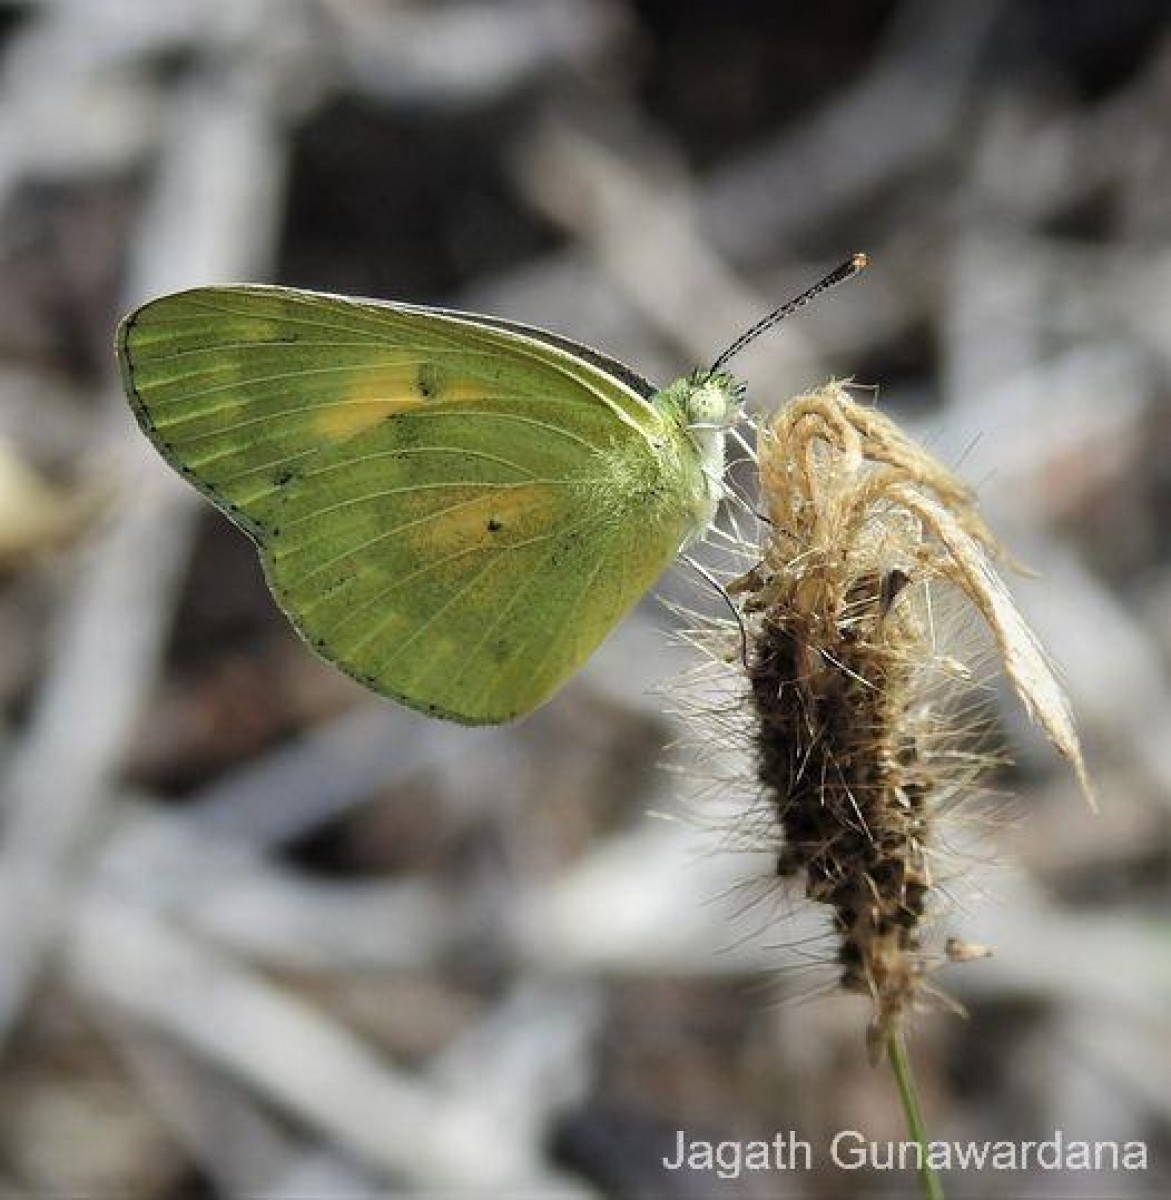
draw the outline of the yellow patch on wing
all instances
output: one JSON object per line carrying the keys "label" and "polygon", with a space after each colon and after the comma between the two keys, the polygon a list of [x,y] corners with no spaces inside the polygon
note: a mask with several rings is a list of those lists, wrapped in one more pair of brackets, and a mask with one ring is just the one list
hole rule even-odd
{"label": "yellow patch on wing", "polygon": [[314,432],[332,440],[342,440],[373,426],[391,414],[416,407],[425,401],[419,389],[419,368],[414,364],[373,368],[363,376],[351,390],[313,415]]}
{"label": "yellow patch on wing", "polygon": [[453,402],[483,399],[486,387],[484,380],[474,376],[456,377],[435,363],[425,362],[375,367],[366,372],[349,393],[339,397],[314,416],[313,427],[315,432],[331,440],[343,440],[374,426],[387,416],[428,403]]}
{"label": "yellow patch on wing", "polygon": [[408,531],[406,539],[427,556],[443,557],[479,548],[506,547],[544,536],[565,514],[569,498],[565,486],[552,481],[538,480],[498,486],[484,490],[477,487],[466,493],[454,491],[446,508],[432,513],[426,521]]}

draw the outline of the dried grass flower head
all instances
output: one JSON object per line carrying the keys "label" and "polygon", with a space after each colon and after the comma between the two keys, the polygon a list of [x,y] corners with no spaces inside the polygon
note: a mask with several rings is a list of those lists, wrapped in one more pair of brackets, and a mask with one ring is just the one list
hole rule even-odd
{"label": "dried grass flower head", "polygon": [[947,693],[966,690],[971,672],[937,640],[933,607],[948,590],[984,617],[1015,692],[1090,792],[1068,703],[1039,647],[992,564],[1002,554],[966,487],[882,414],[853,400],[843,384],[833,383],[791,402],[760,431],[757,450],[766,534],[757,565],[730,585],[744,619],[751,728],[759,783],[783,833],[777,873],[803,879],[807,897],[831,909],[842,986],[872,998],[871,1042],[876,1051],[930,986],[930,973],[939,962],[979,957],[971,945],[951,938],[940,952],[925,949],[924,931],[932,906],[938,819],[958,798],[975,791],[990,758],[972,751],[970,723],[957,716]]}

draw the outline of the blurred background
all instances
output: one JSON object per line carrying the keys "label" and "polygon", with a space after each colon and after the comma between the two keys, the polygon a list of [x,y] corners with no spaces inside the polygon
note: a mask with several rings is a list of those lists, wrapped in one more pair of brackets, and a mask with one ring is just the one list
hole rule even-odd
{"label": "blurred background", "polygon": [[[823,1148],[838,1129],[903,1136],[890,1078],[865,1060],[865,1002],[818,991],[809,941],[825,920],[766,886],[772,861],[740,817],[754,799],[743,749],[723,746],[719,785],[687,766],[673,699],[656,691],[693,662],[661,604],[649,599],[554,702],[517,726],[477,731],[431,722],[368,696],[303,648],[273,605],[247,540],[165,470],[135,430],[115,377],[111,338],[118,316],[150,295],[197,283],[257,280],[469,308],[539,323],[603,348],[659,382],[711,360],[744,326],[858,249],[873,268],[737,360],[759,410],[834,375],[877,386],[879,403],[977,486],[992,525],[1036,574],[1013,588],[1067,680],[1103,808],[1092,817],[1063,765],[1004,695],[1000,729],[1016,765],[994,781],[1015,799],[956,878],[955,932],[996,946],[995,958],[946,971],[938,981],[969,1013],[926,1012],[911,1039],[934,1137],[1147,1139],[1148,1173],[951,1177],[951,1196],[1155,1196],[1171,1190],[1171,246],[1171,23],[1164,0],[824,0],[816,5],[688,0],[47,0],[0,5],[0,1189],[12,1195],[317,1197],[428,1194],[630,1197],[913,1195],[912,1177],[835,1171],[821,1150],[814,1170],[723,1182],[660,1167],[682,1127],[694,1138],[802,1137]],[[680,572],[661,591],[691,601],[703,591]]]}

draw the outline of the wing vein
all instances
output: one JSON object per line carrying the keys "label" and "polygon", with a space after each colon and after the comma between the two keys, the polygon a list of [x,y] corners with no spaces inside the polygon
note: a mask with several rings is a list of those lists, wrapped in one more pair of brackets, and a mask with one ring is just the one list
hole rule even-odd
{"label": "wing vein", "polygon": [[[345,617],[334,626],[333,633],[345,627],[367,610],[382,603],[402,585],[427,574],[438,568],[473,554],[487,552],[482,544],[466,548],[451,555],[427,563],[408,575],[400,578],[348,611]],[[498,563],[502,555],[550,540],[558,536],[574,532],[583,525],[578,525],[566,530],[553,530],[509,546],[487,551],[489,559],[488,566]],[[351,656],[380,634],[387,621],[394,615],[392,610],[355,644],[347,649],[346,653]],[[486,571],[477,572],[476,580],[482,576]],[[434,614],[424,624],[430,624]],[[450,601],[443,609],[450,607]],[[311,611],[306,607],[303,612]],[[460,591],[461,596],[466,588]]]}
{"label": "wing vein", "polygon": [[[537,680],[553,653],[564,641],[567,633],[572,627],[573,619],[583,600],[592,587],[604,563],[604,556],[599,556],[598,562],[580,588],[567,615],[563,617],[557,630],[535,666],[530,673],[530,678]],[[490,680],[488,688],[477,697],[477,705],[481,707],[485,706],[498,689],[507,675],[507,671],[501,670],[494,680]],[[531,636],[522,646],[530,645],[532,641]],[[518,646],[518,657],[521,650]]]}
{"label": "wing vein", "polygon": [[397,495],[408,495],[435,490],[464,489],[510,490],[535,484],[553,486],[567,486],[570,481],[563,479],[533,479],[504,482],[453,480],[411,484],[350,497],[329,506],[315,509],[311,512],[286,522],[280,527],[285,531],[310,521],[373,501]]}

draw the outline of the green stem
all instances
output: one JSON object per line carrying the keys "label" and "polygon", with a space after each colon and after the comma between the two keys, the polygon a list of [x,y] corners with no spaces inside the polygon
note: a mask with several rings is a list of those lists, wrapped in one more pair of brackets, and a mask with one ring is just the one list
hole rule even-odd
{"label": "green stem", "polygon": [[923,1158],[923,1165],[919,1172],[923,1193],[926,1200],[946,1200],[941,1183],[934,1169],[927,1163],[928,1139],[915,1085],[913,1072],[902,1033],[893,1029],[888,1035],[886,1044],[887,1054],[897,1085],[909,1134],[920,1147]]}

